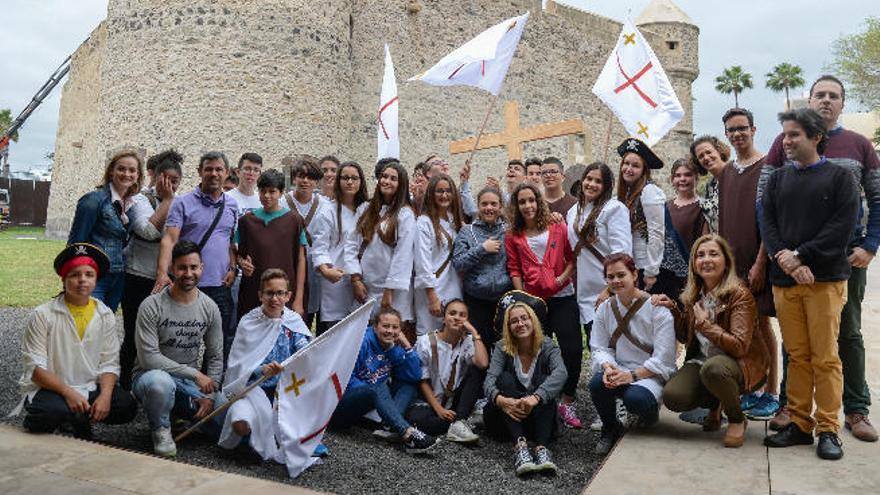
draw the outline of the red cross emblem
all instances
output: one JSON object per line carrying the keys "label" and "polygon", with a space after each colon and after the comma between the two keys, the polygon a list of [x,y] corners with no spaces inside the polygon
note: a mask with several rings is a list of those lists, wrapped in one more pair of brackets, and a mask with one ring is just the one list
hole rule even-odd
{"label": "red cross emblem", "polygon": [[381,128],[386,140],[391,139],[387,132],[384,125],[382,118],[382,113],[393,104],[399,101],[399,97],[395,95],[392,99],[382,105],[379,110],[378,115],[378,122]]}
{"label": "red cross emblem", "polygon": [[[462,64],[455,69],[448,77],[448,81],[454,78],[458,73],[461,69],[470,64],[471,63],[465,63],[467,64]],[[481,64],[481,77],[486,75],[485,74],[485,60],[484,60],[480,62]]]}
{"label": "red cross emblem", "polygon": [[[341,386],[340,382],[336,373],[333,373],[330,377],[336,393],[338,401],[339,399],[340,401],[343,395]],[[322,433],[326,429],[329,424],[329,419],[321,428],[314,432],[300,439],[300,443],[306,443]]]}
{"label": "red cross emblem", "polygon": [[626,82],[615,88],[614,92],[618,93],[631,86],[641,97],[645,101],[654,109],[657,105],[636,83],[639,79],[647,73],[653,66],[652,62],[648,62],[641,70],[631,77],[625,72],[620,62],[619,53],[615,53],[619,70],[626,80]]}

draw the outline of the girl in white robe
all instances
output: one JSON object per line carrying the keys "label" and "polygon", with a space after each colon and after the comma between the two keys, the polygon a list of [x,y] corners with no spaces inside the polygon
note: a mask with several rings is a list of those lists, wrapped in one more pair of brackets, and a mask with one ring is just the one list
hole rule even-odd
{"label": "girl in white robe", "polygon": [[440,328],[443,323],[442,314],[443,308],[449,301],[462,298],[462,285],[460,276],[452,264],[452,259],[454,240],[463,223],[461,200],[454,182],[447,174],[436,174],[430,181],[426,192],[423,212],[417,221],[417,233],[414,256],[415,270],[414,288],[415,292],[416,330],[419,336]]}
{"label": "girl in white robe", "polygon": [[646,144],[636,138],[628,138],[618,148],[618,152],[621,157],[620,173],[621,179],[618,184],[617,199],[626,205],[629,210],[632,235],[632,249],[636,267],[640,270],[641,282],[640,287],[650,292],[659,274],[665,246],[665,211],[664,206],[666,199],[664,192],[651,181],[651,170],[662,169],[663,163]]}
{"label": "girl in white robe", "polygon": [[589,387],[594,406],[603,422],[601,437],[596,446],[596,455],[606,455],[623,432],[624,426],[617,418],[615,400],[620,397],[627,411],[638,415],[641,425],[650,426],[659,420],[659,407],[663,385],[675,371],[675,354],[676,346],[673,316],[668,309],[651,304],[649,295],[636,287],[637,269],[632,257],[625,254],[614,254],[607,257],[604,264],[606,278],[613,296],[601,304],[594,320],[590,341],[593,375]]}
{"label": "girl in white robe", "polygon": [[613,173],[609,167],[603,163],[595,162],[586,167],[581,178],[577,204],[568,211],[566,221],[568,228],[568,238],[576,257],[577,288],[576,292],[581,324],[585,326],[585,332],[589,342],[590,328],[595,317],[596,302],[599,295],[606,287],[603,264],[604,258],[613,253],[632,254],[632,238],[628,211],[624,204],[612,197],[614,180]]}
{"label": "girl in white robe", "polygon": [[354,299],[358,304],[374,297],[379,303],[374,308],[373,317],[381,306],[392,306],[400,312],[402,321],[412,321],[414,317],[412,295],[413,252],[416,233],[416,223],[413,211],[408,202],[408,178],[406,170],[397,162],[390,162],[382,168],[374,195],[370,201],[361,205],[357,213],[356,228],[346,240],[344,249],[345,270],[351,277]]}
{"label": "girl in white robe", "polygon": [[334,197],[338,199],[324,208],[314,223],[314,232],[311,253],[314,266],[322,278],[321,289],[320,314],[317,329],[318,336],[350,313],[354,307],[354,300],[350,278],[350,274],[345,271],[344,248],[346,240],[355,231],[358,208],[367,201],[366,181],[361,166],[355,162],[346,162],[340,166],[334,180]]}
{"label": "girl in white robe", "polygon": [[290,296],[288,278],[282,270],[268,269],[261,277],[260,306],[247,313],[239,322],[228,360],[228,367],[224,378],[223,393],[228,399],[238,395],[250,384],[267,375],[267,380],[230,406],[217,444],[227,449],[235,449],[248,434],[249,444],[263,459],[283,463],[283,455],[276,442],[277,424],[272,399],[275,393],[282,362],[307,345],[312,335],[299,314],[284,306]]}

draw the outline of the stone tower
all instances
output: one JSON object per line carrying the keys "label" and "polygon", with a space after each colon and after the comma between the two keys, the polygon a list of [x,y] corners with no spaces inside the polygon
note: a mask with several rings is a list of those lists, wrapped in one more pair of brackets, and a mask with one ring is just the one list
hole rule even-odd
{"label": "stone tower", "polygon": [[[580,117],[589,131],[580,145],[567,136],[525,144],[524,156],[558,155],[567,163],[605,158],[617,165],[612,149],[627,133],[615,120],[608,135],[609,112],[590,90],[618,37],[620,22],[548,0],[543,9],[541,0],[254,0],[109,0],[107,17],[73,55],[70,76],[63,89],[47,227],[48,235],[66,236],[78,198],[99,182],[109,152],[123,145],[143,147],[149,155],[174,146],[185,156],[183,192],[195,186],[197,159],[206,150],[221,150],[234,162],[245,150],[261,153],[267,167],[280,167],[285,158],[305,153],[316,155],[335,154],[344,160],[358,160],[368,172],[376,158],[376,117],[383,67],[383,44],[388,42],[394,60],[400,96],[401,159],[409,167],[434,152],[448,157],[449,141],[475,135],[490,105],[489,94],[470,87],[437,88],[405,81],[499,20],[530,11],[531,15],[503,89],[488,120],[487,133],[503,129],[503,101],[518,100],[522,127]],[[665,160],[684,154],[691,139],[691,83],[697,75],[697,27],[669,0],[652,2],[639,22],[670,76],[688,115],[658,147]],[[506,164],[506,151],[500,148],[477,152],[471,180],[477,190],[488,175],[501,175]],[[450,160],[454,168],[462,165],[465,155],[457,155]]]}
{"label": "stone tower", "polygon": [[656,151],[670,164],[675,159],[685,157],[689,146],[693,139],[693,111],[692,84],[699,74],[698,55],[698,47],[699,29],[684,11],[675,5],[672,0],[653,0],[636,19],[637,26],[642,30],[654,33],[657,40],[651,42],[652,48],[657,55],[685,111],[684,117],[656,147]]}

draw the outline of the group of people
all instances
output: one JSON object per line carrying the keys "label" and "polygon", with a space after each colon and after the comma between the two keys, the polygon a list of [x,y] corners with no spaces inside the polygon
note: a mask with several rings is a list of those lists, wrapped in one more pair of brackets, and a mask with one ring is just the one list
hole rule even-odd
{"label": "group of people", "polygon": [[[139,403],[147,414],[157,454],[174,456],[173,419],[199,420],[257,379],[264,393],[235,403],[201,428],[227,448],[250,448],[265,459],[279,459],[271,418],[280,363],[321,334],[370,298],[378,302],[331,427],[351,427],[374,409],[382,423],[373,435],[404,444],[407,453],[427,453],[441,436],[461,444],[479,440],[475,429],[513,442],[516,474],[557,470],[548,447],[562,426],[582,428],[575,405],[584,361],[584,338],[589,342],[591,375],[587,388],[600,419],[590,426],[602,431],[595,451],[607,455],[629,424],[622,412],[633,413],[640,428],[656,424],[661,404],[712,431],[727,423],[724,446],[742,446],[748,418],[772,419],[768,447],[812,444],[817,433],[819,457],[835,460],[843,456],[837,416],[842,404],[848,429],[861,441],[878,439],[869,419],[860,318],[866,268],[880,243],[880,161],[869,141],[837,124],[844,102],[844,85],[832,76],[822,76],[811,86],[809,108],[780,113],[782,131],[767,155],[755,149],[753,113],[734,107],[721,118],[735,156],[719,138],[701,135],[670,168],[671,200],[652,178],[665,164],[644,142],[631,137],[619,144],[620,178],[603,162],[588,164],[569,193],[563,189],[564,164],[555,157],[508,162],[505,178],[491,178],[473,197],[468,162],[456,182],[443,158],[431,154],[410,173],[397,159],[383,158],[375,164],[373,194],[361,164],[332,157],[299,159],[291,169],[289,191],[284,173],[264,168],[260,155],[245,152],[235,168],[239,186],[223,192],[231,167],[222,152],[206,152],[198,162],[199,185],[190,193],[178,194],[183,158],[171,149],[146,160],[149,184],[144,188],[143,158],[133,149],[112,155],[100,187],[79,200],[67,247],[54,262],[65,289],[56,299],[34,310],[23,340],[26,429],[49,432],[66,425],[85,437],[94,421],[117,423],[131,420]],[[785,354],[782,395],[771,316],[778,317]],[[125,330],[121,344],[114,330],[114,314],[121,303]],[[681,343],[685,364],[676,365]]]}

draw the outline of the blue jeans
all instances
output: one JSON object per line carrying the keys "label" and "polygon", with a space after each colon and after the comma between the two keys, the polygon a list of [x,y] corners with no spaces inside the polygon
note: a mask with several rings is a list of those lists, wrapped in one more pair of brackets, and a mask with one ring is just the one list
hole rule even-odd
{"label": "blue jeans", "polygon": [[[164,371],[154,369],[142,373],[133,378],[132,391],[140,402],[147,416],[152,431],[161,428],[170,428],[170,417],[173,416],[191,421],[199,408],[195,400],[207,397],[200,390],[193,380],[173,376]],[[212,437],[218,437],[223,425],[225,414],[219,414],[200,427],[202,432]],[[218,392],[213,395],[215,408],[223,404],[226,400],[222,393]]]}
{"label": "blue jeans", "polygon": [[388,426],[395,432],[402,435],[410,426],[403,415],[416,396],[417,392],[416,384],[400,381],[390,384],[386,381],[378,384],[347,388],[333,415],[331,424],[338,426],[349,426],[359,421],[362,416],[375,408],[384,424]]}
{"label": "blue jeans", "polygon": [[650,423],[655,420],[659,412],[659,406],[652,392],[640,385],[626,385],[610,389],[606,388],[602,380],[602,371],[597,371],[590,381],[589,388],[594,406],[603,422],[603,428],[609,428],[619,423],[616,414],[615,398],[621,397],[627,411],[638,415],[642,421]]}
{"label": "blue jeans", "polygon": [[123,293],[125,278],[125,272],[111,272],[104,275],[98,280],[92,295],[95,299],[101,300],[111,311],[115,313],[121,301]]}

